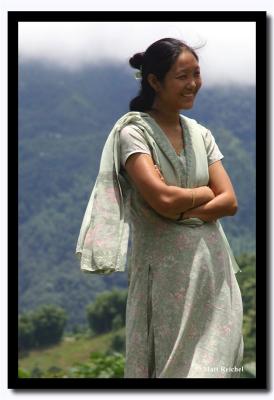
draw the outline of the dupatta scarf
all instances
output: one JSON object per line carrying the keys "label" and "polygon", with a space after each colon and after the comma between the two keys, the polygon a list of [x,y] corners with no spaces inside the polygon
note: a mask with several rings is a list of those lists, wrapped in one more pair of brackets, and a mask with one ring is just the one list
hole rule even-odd
{"label": "dupatta scarf", "polygon": [[[180,115],[181,121],[183,127],[186,150],[186,171],[182,170],[181,164],[176,153],[168,139],[157,123],[147,113],[139,112],[128,112],[116,122],[108,136],[103,149],[98,174],[89,199],[84,215],[77,242],[75,254],[80,262],[80,269],[84,272],[106,274],[125,271],[130,230],[130,207],[131,189],[129,183],[120,172],[120,149],[119,134],[122,128],[129,124],[134,124],[149,146],[155,164],[157,164],[167,184],[188,188],[192,188],[208,184],[209,176],[206,150],[201,130],[208,130],[193,119]],[[228,254],[234,273],[241,271],[235,259],[220,222],[217,219],[216,223],[224,242],[224,246]],[[179,221],[170,220],[172,223],[189,225],[193,227],[207,223],[198,218],[191,218]]]}

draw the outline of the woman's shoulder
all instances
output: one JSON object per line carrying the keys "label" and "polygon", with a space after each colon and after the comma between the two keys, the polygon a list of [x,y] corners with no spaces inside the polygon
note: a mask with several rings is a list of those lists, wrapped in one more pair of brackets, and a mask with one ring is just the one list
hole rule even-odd
{"label": "woman's shoulder", "polygon": [[121,123],[126,124],[132,122],[133,124],[135,120],[136,124],[139,119],[142,118],[143,113],[138,111],[130,111],[122,115],[116,120],[116,124],[119,123]]}
{"label": "woman's shoulder", "polygon": [[145,122],[143,117],[143,113],[138,111],[131,111],[124,114],[114,123],[113,128],[114,131],[120,131],[126,126],[130,125],[133,130],[133,128],[138,131],[140,128],[145,126]]}
{"label": "woman's shoulder", "polygon": [[187,117],[184,115],[180,114],[180,116],[184,122],[188,125],[201,131],[202,133],[208,130],[208,128],[201,123],[196,119],[188,117]]}
{"label": "woman's shoulder", "polygon": [[125,137],[129,135],[132,136],[141,136],[138,130],[138,127],[134,123],[130,123],[122,127],[120,131],[120,135],[121,137]]}

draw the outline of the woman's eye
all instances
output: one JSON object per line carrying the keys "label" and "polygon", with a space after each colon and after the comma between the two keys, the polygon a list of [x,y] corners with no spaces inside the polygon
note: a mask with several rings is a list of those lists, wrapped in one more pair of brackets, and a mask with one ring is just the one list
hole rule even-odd
{"label": "woman's eye", "polygon": [[[179,79],[183,80],[188,78],[188,76],[186,75],[181,75],[176,78]],[[200,77],[200,72],[198,71],[196,72],[194,72],[194,76],[196,77]]]}

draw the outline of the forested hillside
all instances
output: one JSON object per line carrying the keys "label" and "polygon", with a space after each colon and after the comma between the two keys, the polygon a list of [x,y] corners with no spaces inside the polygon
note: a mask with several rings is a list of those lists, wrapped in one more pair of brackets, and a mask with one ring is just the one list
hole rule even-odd
{"label": "forested hillside", "polygon": [[[80,272],[74,253],[81,223],[90,192],[98,172],[101,151],[107,136],[114,122],[124,113],[128,111],[128,102],[137,93],[139,82],[134,79],[134,72],[128,68],[115,65],[88,67],[78,72],[71,73],[61,69],[41,65],[37,63],[26,63],[19,66],[19,308],[20,312],[32,309],[42,304],[55,304],[64,308],[69,315],[67,330],[77,324],[85,324],[85,308],[100,292],[114,287],[127,288],[127,273],[119,273],[104,277],[84,274]],[[236,255],[255,252],[255,87],[228,87],[201,88],[194,109],[185,113],[210,128],[224,156],[223,162],[230,175],[238,196],[239,212],[233,217],[223,218],[221,222]]]}

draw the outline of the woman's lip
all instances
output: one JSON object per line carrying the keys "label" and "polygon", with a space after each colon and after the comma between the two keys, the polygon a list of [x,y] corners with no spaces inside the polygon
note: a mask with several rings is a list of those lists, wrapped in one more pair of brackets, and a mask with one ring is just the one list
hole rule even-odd
{"label": "woman's lip", "polygon": [[189,93],[191,94],[184,94],[183,97],[194,97],[195,94],[193,93]]}

